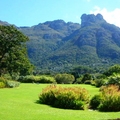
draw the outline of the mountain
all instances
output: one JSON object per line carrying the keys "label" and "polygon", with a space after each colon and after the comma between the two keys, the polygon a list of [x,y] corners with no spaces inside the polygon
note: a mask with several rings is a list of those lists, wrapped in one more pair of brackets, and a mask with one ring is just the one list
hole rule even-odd
{"label": "mountain", "polygon": [[101,14],[94,15],[92,14],[83,14],[81,17],[81,24],[69,22],[67,24],[65,21],[61,20],[48,21],[43,23],[40,23],[31,27],[19,27],[17,28],[30,38],[30,40],[27,44],[28,51],[28,55],[31,61],[36,67],[36,69],[38,69],[42,72],[52,72],[63,72],[68,71],[72,68],[82,65],[84,66],[88,66],[92,68],[96,68],[105,67],[109,66],[113,64],[119,64],[120,62],[120,28],[112,24],[110,24],[106,22]]}
{"label": "mountain", "polygon": [[52,64],[56,64],[56,68],[57,66],[58,60],[60,64],[61,62],[60,66],[70,68],[75,66],[80,65],[88,66],[96,68],[102,66],[109,66],[113,64],[120,63],[119,58],[120,60],[120,28],[114,25],[108,23],[104,20],[102,15],[101,14],[97,14],[96,16],[92,14],[88,15],[84,14],[81,17],[81,27],[68,36],[63,39],[64,43],[61,47],[56,50],[49,58],[50,59]]}
{"label": "mountain", "polygon": [[7,22],[5,22],[0,20],[0,25],[11,25]]}
{"label": "mountain", "polygon": [[[37,25],[30,27],[20,27],[19,30],[20,30],[25,34],[28,36],[29,36],[30,40],[27,44],[28,50],[28,54],[30,59],[35,66],[39,69],[45,70],[45,71],[49,69],[50,70],[54,71],[54,67],[56,66],[57,68],[58,64],[57,67],[55,62],[54,66],[51,62],[51,55],[52,57],[55,53],[55,51],[62,47],[63,43],[64,45],[63,39],[67,36],[68,36],[78,29],[80,28],[80,24],[76,23],[69,22],[67,23],[62,20],[56,20],[54,21],[48,21],[44,23],[41,23]],[[55,70],[56,72],[56,67]]]}

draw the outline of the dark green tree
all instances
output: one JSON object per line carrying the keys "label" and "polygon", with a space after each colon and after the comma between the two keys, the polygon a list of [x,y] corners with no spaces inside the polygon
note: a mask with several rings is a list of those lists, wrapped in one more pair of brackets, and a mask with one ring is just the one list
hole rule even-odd
{"label": "dark green tree", "polygon": [[103,75],[110,76],[114,74],[120,74],[120,65],[117,64],[112,66],[111,67],[103,73],[105,74]]}
{"label": "dark green tree", "polygon": [[33,66],[30,62],[27,55],[26,42],[29,40],[27,36],[23,35],[23,33],[19,31],[13,26],[0,26],[0,75],[5,74],[3,73],[8,73],[12,76],[15,72],[15,74],[24,75],[28,74],[32,71],[33,67]]}
{"label": "dark green tree", "polygon": [[84,83],[87,81],[93,80],[92,79],[92,78],[91,74],[87,73],[85,74],[84,74],[82,79],[81,82]]}
{"label": "dark green tree", "polygon": [[88,73],[93,73],[94,71],[94,70],[86,66],[77,66],[79,67],[75,67],[75,68],[71,70],[71,74],[74,75],[75,78],[79,78],[80,76],[85,74]]}

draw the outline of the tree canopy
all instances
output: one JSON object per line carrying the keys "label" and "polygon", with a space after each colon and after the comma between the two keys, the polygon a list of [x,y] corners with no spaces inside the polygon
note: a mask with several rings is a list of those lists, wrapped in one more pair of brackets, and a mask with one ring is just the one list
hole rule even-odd
{"label": "tree canopy", "polygon": [[27,55],[26,42],[29,40],[27,36],[23,35],[23,33],[19,31],[13,26],[0,26],[0,75],[4,74],[5,73],[9,73],[11,75],[15,73],[16,74],[22,75],[29,74],[33,67],[30,62]]}

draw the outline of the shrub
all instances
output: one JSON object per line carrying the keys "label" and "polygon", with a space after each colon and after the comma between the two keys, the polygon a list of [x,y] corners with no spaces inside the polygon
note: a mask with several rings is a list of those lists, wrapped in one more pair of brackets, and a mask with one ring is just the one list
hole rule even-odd
{"label": "shrub", "polygon": [[91,84],[92,86],[96,86],[96,84],[95,80],[91,80]]}
{"label": "shrub", "polygon": [[0,78],[0,88],[4,88],[7,87],[10,88],[17,87],[21,84],[19,82],[11,80],[7,80],[1,77]]}
{"label": "shrub", "polygon": [[42,75],[44,76],[38,76],[37,80],[35,76],[35,82],[44,83],[55,83],[56,82],[54,78],[55,77],[48,76]]}
{"label": "shrub", "polygon": [[73,83],[75,79],[73,75],[64,73],[65,74],[57,74],[55,77],[56,82],[59,84],[69,84]]}
{"label": "shrub", "polygon": [[25,76],[20,76],[19,81],[25,83],[34,83],[32,82],[39,83],[55,83],[55,81],[54,77],[49,76],[45,75],[37,76],[32,75],[29,75]]}
{"label": "shrub", "polygon": [[111,85],[107,86],[102,86],[100,90],[101,93],[98,95],[94,95],[90,101],[90,108],[94,109],[98,109],[100,111],[112,111],[110,112],[115,111],[113,112],[118,111],[120,111],[120,93],[119,86],[114,85]]}
{"label": "shrub", "polygon": [[10,88],[18,87],[20,84],[19,82],[15,81],[8,80],[6,83],[6,86]]}
{"label": "shrub", "polygon": [[25,76],[20,76],[18,80],[19,82],[28,83],[33,83],[31,82],[35,81],[35,79],[33,75],[29,75]]}
{"label": "shrub", "polygon": [[6,86],[4,82],[0,82],[0,88],[5,88]]}
{"label": "shrub", "polygon": [[108,70],[104,72],[104,75],[109,76],[113,75],[114,74],[120,74],[120,65],[116,65],[118,64],[111,66]]}
{"label": "shrub", "polygon": [[97,109],[100,104],[101,100],[102,99],[100,95],[94,95],[90,101],[90,108],[95,109]]}
{"label": "shrub", "polygon": [[92,80],[92,76],[90,74],[86,73],[87,74],[84,74],[82,79],[81,82],[84,83],[88,83],[89,80],[89,85],[91,80]]}
{"label": "shrub", "polygon": [[120,111],[120,93],[119,86],[113,85],[109,85],[111,86],[106,86],[101,89],[101,91],[102,99],[98,108],[100,111]]}
{"label": "shrub", "polygon": [[106,80],[104,79],[96,79],[95,81],[94,79],[95,85],[96,87],[100,87],[104,85],[106,82]]}
{"label": "shrub", "polygon": [[80,77],[76,79],[75,84],[81,84],[82,82],[81,83],[82,77]]}
{"label": "shrub", "polygon": [[68,88],[64,87],[57,86],[53,85],[49,85],[51,86],[46,87],[39,96],[40,103],[45,104],[47,104],[55,107],[69,109],[85,109],[89,101],[89,98],[87,90],[83,88],[77,87],[66,87]]}
{"label": "shrub", "polygon": [[114,75],[109,77],[107,84],[110,85],[111,84],[118,85],[120,89],[120,75],[118,74],[114,74]]}
{"label": "shrub", "polygon": [[0,88],[5,88],[6,86],[6,79],[5,79],[2,77],[0,77]]}

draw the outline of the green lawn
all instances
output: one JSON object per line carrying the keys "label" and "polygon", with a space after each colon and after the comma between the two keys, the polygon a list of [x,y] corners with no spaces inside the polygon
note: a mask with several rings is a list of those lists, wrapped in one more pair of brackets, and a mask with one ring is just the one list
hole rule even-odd
{"label": "green lawn", "polygon": [[[120,118],[120,112],[101,112],[88,110],[82,111],[84,110],[69,110],[54,108],[51,107],[46,105],[37,104],[36,101],[38,100],[38,96],[42,89],[43,88],[48,85],[44,84],[38,84],[40,85],[34,84],[21,84],[20,87],[16,88],[12,88],[10,89],[6,88],[4,89],[0,89],[0,120],[104,120],[111,119]],[[86,85],[72,85],[73,86],[81,86],[89,90],[91,96],[97,93],[98,93],[98,89],[92,86]],[[68,85],[68,86],[72,86],[70,85]],[[63,86],[65,86],[64,84]]]}

